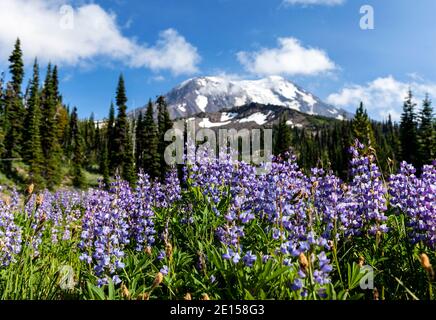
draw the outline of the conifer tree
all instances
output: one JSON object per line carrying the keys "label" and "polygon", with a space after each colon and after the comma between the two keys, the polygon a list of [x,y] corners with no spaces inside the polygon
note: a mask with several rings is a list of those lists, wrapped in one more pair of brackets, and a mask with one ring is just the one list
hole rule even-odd
{"label": "conifer tree", "polygon": [[132,184],[135,180],[134,163],[132,140],[130,134],[129,122],[127,116],[127,99],[124,80],[122,75],[120,75],[116,93],[116,103],[118,108],[118,112],[115,129],[115,161],[116,167],[120,172],[122,178]]}
{"label": "conifer tree", "polygon": [[23,54],[21,48],[21,43],[18,38],[15,43],[14,49],[8,60],[10,63],[9,68],[12,78],[12,88],[17,96],[21,96],[21,87],[24,77],[24,69]]}
{"label": "conifer tree", "polygon": [[287,124],[287,118],[284,114],[280,119],[279,123],[276,130],[276,134],[274,146],[273,150],[275,155],[282,155],[286,152],[290,150],[289,149],[291,145],[291,131],[288,125]]}
{"label": "conifer tree", "polygon": [[109,162],[108,155],[108,145],[107,141],[104,141],[102,146],[102,150],[99,167],[100,167],[100,173],[102,174],[103,178],[103,182],[106,188],[108,188],[110,184]]}
{"label": "conifer tree", "polygon": [[436,158],[435,141],[436,137],[435,136],[434,119],[433,112],[432,103],[427,93],[425,100],[423,102],[423,107],[420,113],[419,119],[420,121],[418,133],[419,141],[419,146],[420,166],[425,164],[429,164]]}
{"label": "conifer tree", "polygon": [[353,139],[357,139],[367,147],[371,146],[371,147],[375,148],[375,140],[373,131],[371,123],[367,114],[367,111],[364,109],[363,102],[361,102],[352,121]]}
{"label": "conifer tree", "polygon": [[164,178],[167,170],[167,165],[165,161],[164,154],[166,148],[169,144],[169,142],[165,141],[164,137],[165,133],[173,127],[173,124],[171,120],[170,115],[168,111],[167,104],[163,96],[159,96],[156,101],[158,116],[157,114],[158,120],[158,153],[160,157],[160,169],[161,177]]}
{"label": "conifer tree", "polygon": [[115,173],[116,162],[115,145],[115,111],[113,102],[111,102],[109,113],[109,116],[107,126],[106,134],[107,144],[108,158],[109,174],[112,175]]}
{"label": "conifer tree", "polygon": [[[23,53],[22,55],[20,40],[17,39],[12,53],[9,58],[10,63],[9,68],[12,77],[12,81],[9,84],[6,94],[5,109],[7,120],[5,143],[6,158],[18,158],[21,156],[22,136],[24,123],[25,111],[22,101],[21,87],[24,76],[24,72]],[[9,170],[11,169],[10,165],[10,161],[8,161],[9,166]]]}
{"label": "conifer tree", "polygon": [[70,126],[72,141],[72,148],[73,152],[72,159],[72,167],[73,185],[78,188],[82,188],[85,184],[83,172],[82,168],[83,160],[83,144],[82,137],[79,130],[77,110],[75,106],[71,115]]}
{"label": "conifer tree", "polygon": [[148,104],[144,120],[142,137],[143,137],[143,159],[142,166],[143,170],[147,173],[153,178],[157,178],[161,176],[161,156],[158,152],[158,129],[154,120],[154,114],[153,105],[150,99]]}
{"label": "conifer tree", "polygon": [[42,91],[41,110],[43,120],[41,126],[41,137],[44,157],[45,161],[44,174],[48,187],[53,188],[61,183],[62,173],[59,169],[61,166],[61,161],[62,151],[59,143],[57,125],[57,106],[58,108],[57,99],[54,90],[52,78],[52,71],[50,63],[47,69],[47,74],[44,82],[44,86]]}
{"label": "conifer tree", "polygon": [[142,113],[140,111],[138,117],[136,121],[135,132],[135,157],[136,171],[138,171],[142,168],[143,160],[143,152],[144,152],[143,148],[144,136],[143,138],[144,128],[144,121]]}
{"label": "conifer tree", "polygon": [[29,92],[29,97],[27,103],[27,112],[25,120],[24,143],[25,148],[23,154],[25,160],[29,165],[29,174],[31,178],[31,182],[35,184],[40,188],[44,188],[44,182],[42,176],[43,167],[44,163],[41,143],[40,130],[40,122],[41,118],[40,105],[39,76],[39,68],[36,58],[35,60],[33,70],[33,75]]}
{"label": "conifer tree", "polygon": [[417,131],[417,126],[415,110],[416,105],[413,101],[413,95],[410,89],[403,106],[403,112],[401,118],[400,128],[401,150],[402,160],[403,160],[414,165],[414,166],[418,166],[418,154]]}

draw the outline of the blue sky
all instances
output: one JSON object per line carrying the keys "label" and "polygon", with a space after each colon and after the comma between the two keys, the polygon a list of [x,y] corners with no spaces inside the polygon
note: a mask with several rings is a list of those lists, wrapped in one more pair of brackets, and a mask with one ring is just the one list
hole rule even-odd
{"label": "blue sky", "polygon": [[[43,64],[52,61],[59,64],[62,90],[65,103],[77,106],[82,118],[94,112],[97,118],[105,117],[114,94],[118,75],[122,72],[125,77],[130,108],[141,106],[156,95],[165,93],[182,81],[195,76],[212,75],[249,79],[259,78],[273,73],[282,75],[329,102],[353,112],[359,100],[364,101],[372,118],[383,119],[389,113],[398,119],[401,109],[401,101],[410,86],[415,92],[419,101],[426,92],[436,98],[436,30],[433,20],[436,4],[435,0],[385,0],[381,1],[361,0],[145,0],[70,1],[55,0],[3,0],[0,6],[0,69],[5,70],[14,39],[18,36],[22,39],[26,62],[29,67],[35,54]],[[359,11],[363,5],[371,5],[374,10],[374,30],[362,30],[359,25],[362,15]]]}

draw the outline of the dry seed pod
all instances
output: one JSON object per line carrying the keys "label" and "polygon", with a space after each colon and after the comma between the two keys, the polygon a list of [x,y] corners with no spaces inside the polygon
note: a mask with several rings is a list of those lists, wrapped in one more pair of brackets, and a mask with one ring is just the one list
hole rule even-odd
{"label": "dry seed pod", "polygon": [[188,293],[190,292],[186,293],[185,297],[184,295],[184,300],[192,300],[192,297],[190,293]]}
{"label": "dry seed pod", "polygon": [[145,253],[150,256],[152,255],[152,250],[150,246],[147,246],[145,249]]}
{"label": "dry seed pod", "polygon": [[358,260],[358,263],[359,267],[363,267],[365,260],[361,255]]}
{"label": "dry seed pod", "polygon": [[153,283],[152,288],[154,288],[158,286],[162,283],[164,277],[162,273],[160,272],[158,272],[155,278]]}
{"label": "dry seed pod", "polygon": [[171,244],[171,243],[168,242],[166,245],[165,249],[166,251],[166,256],[171,259],[173,252],[173,248]]}
{"label": "dry seed pod", "polygon": [[33,183],[31,184],[27,187],[27,192],[29,195],[33,193],[34,188],[34,184]]}
{"label": "dry seed pod", "polygon": [[373,293],[373,299],[375,300],[379,300],[379,293],[377,288],[374,288]]}
{"label": "dry seed pod", "polygon": [[421,264],[424,269],[425,269],[429,276],[429,277],[433,279],[434,277],[434,271],[429,259],[429,258],[426,253],[422,253],[420,256]]}
{"label": "dry seed pod", "polygon": [[121,284],[121,293],[122,297],[126,299],[130,299],[130,293],[128,289],[124,284],[125,283]]}
{"label": "dry seed pod", "polygon": [[137,300],[149,300],[149,293],[142,293],[138,295]]}
{"label": "dry seed pod", "polygon": [[304,271],[307,271],[307,269],[309,265],[309,263],[306,256],[305,257],[304,253],[300,253],[299,257],[298,258],[300,266]]}
{"label": "dry seed pod", "polygon": [[38,194],[37,198],[36,199],[36,203],[38,206],[42,205],[43,201],[44,201],[44,197],[43,194]]}
{"label": "dry seed pod", "polygon": [[203,293],[201,299],[202,300],[210,300],[210,298],[207,293]]}

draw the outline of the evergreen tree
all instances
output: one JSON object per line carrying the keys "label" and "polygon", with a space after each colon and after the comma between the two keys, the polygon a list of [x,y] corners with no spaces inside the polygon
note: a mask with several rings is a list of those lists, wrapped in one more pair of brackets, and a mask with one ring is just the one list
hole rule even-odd
{"label": "evergreen tree", "polygon": [[419,146],[420,166],[426,164],[430,164],[434,160],[436,156],[435,143],[435,133],[433,111],[431,100],[429,98],[427,94],[423,103],[423,107],[420,113],[420,123],[418,132],[419,142]]}
{"label": "evergreen tree", "polygon": [[12,88],[17,96],[21,96],[21,88],[22,82],[24,78],[24,69],[23,54],[21,48],[21,44],[18,38],[15,43],[14,49],[12,53],[9,58],[10,63],[9,68],[12,78]]}
{"label": "evergreen tree", "polygon": [[62,103],[62,99],[59,90],[59,84],[58,73],[58,69],[56,65],[53,68],[51,79],[52,78],[53,93],[55,98],[58,103]]}
{"label": "evergreen tree", "polygon": [[106,188],[109,188],[110,182],[109,164],[108,151],[108,145],[107,141],[104,141],[103,144],[102,149],[102,153],[99,168],[100,166],[100,173],[102,174],[103,178],[103,182]]}
{"label": "evergreen tree", "polygon": [[375,148],[375,140],[373,131],[371,123],[367,114],[367,112],[364,108],[363,103],[361,102],[352,121],[352,125],[353,139],[357,139],[367,147],[371,147]]}
{"label": "evergreen tree", "polygon": [[413,101],[413,95],[410,89],[403,106],[403,112],[401,118],[400,128],[401,150],[402,160],[403,160],[414,165],[414,166],[418,166],[418,154],[417,131],[417,127],[415,109],[416,105]]}
{"label": "evergreen tree", "polygon": [[[24,69],[23,56],[19,39],[17,39],[14,49],[9,58],[10,63],[9,68],[12,77],[12,81],[9,83],[6,94],[5,109],[7,124],[6,122],[5,153],[6,158],[18,158],[21,156],[22,136],[24,123],[25,111],[22,101],[21,87],[24,76]],[[8,161],[8,170],[11,170],[10,161]]]}
{"label": "evergreen tree", "polygon": [[82,188],[85,184],[82,166],[83,162],[83,144],[82,137],[79,130],[77,110],[75,106],[71,115],[70,126],[72,140],[73,146],[72,144],[73,156],[72,160],[73,164],[72,171],[73,181],[73,185],[78,188]]}
{"label": "evergreen tree", "polygon": [[118,112],[115,129],[115,137],[114,141],[115,145],[115,166],[120,172],[122,178],[132,184],[135,180],[134,164],[134,160],[132,142],[130,131],[129,122],[127,116],[127,105],[126,107],[127,99],[123,76],[120,75],[116,93],[116,103],[118,108]]}
{"label": "evergreen tree", "polygon": [[286,152],[290,150],[289,149],[291,145],[291,131],[288,125],[287,124],[287,118],[284,114],[280,119],[276,131],[275,143],[274,144],[273,153],[276,155],[282,155]]}
{"label": "evergreen tree", "polygon": [[158,114],[158,153],[160,157],[160,169],[161,177],[164,178],[167,170],[167,165],[165,161],[164,154],[166,148],[170,142],[165,141],[164,137],[165,133],[173,127],[173,124],[171,120],[170,115],[168,111],[167,104],[163,96],[159,96],[156,101],[157,108]]}
{"label": "evergreen tree", "polygon": [[135,158],[136,170],[139,171],[142,167],[143,161],[142,156],[143,158],[143,152],[144,152],[143,148],[144,136],[143,138],[144,128],[144,122],[142,112],[139,112],[138,119],[136,120],[135,133]]}
{"label": "evergreen tree", "polygon": [[25,125],[26,129],[24,132],[24,141],[25,151],[23,155],[25,160],[29,165],[29,174],[31,178],[31,182],[42,188],[44,187],[44,182],[42,177],[42,173],[44,164],[40,133],[40,121],[41,117],[40,106],[39,77],[39,68],[36,58],[35,60],[33,70],[33,77],[31,83],[28,101],[27,102],[27,112],[25,120]]}
{"label": "evergreen tree", "polygon": [[146,112],[143,125],[143,131],[142,135],[143,139],[142,148],[143,146],[142,163],[142,169],[147,173],[153,178],[157,178],[161,176],[161,156],[158,152],[158,147],[159,143],[158,138],[158,129],[154,120],[154,114],[153,105],[151,101],[149,101]]}
{"label": "evergreen tree", "polygon": [[61,165],[61,161],[62,151],[59,143],[57,125],[57,109],[58,105],[53,85],[51,65],[49,63],[47,70],[47,74],[44,83],[42,94],[41,108],[43,120],[41,126],[41,137],[44,157],[45,161],[44,174],[48,187],[53,188],[61,183],[62,173],[60,169]]}
{"label": "evergreen tree", "polygon": [[111,102],[109,113],[109,117],[108,119],[106,136],[107,138],[108,163],[109,169],[109,174],[112,175],[115,173],[116,162],[115,143],[115,111],[113,102]]}

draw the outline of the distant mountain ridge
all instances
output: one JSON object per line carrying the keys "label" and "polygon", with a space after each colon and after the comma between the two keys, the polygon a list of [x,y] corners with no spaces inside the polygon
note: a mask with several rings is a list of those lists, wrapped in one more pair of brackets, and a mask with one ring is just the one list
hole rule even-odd
{"label": "distant mountain ridge", "polygon": [[278,76],[272,76],[257,80],[231,80],[219,77],[199,77],[187,80],[177,86],[165,95],[170,114],[173,119],[178,118],[186,117],[203,112],[217,112],[222,110],[245,105],[252,103],[280,106],[312,115],[318,115],[340,119],[351,116],[346,111],[325,103],[314,95],[282,77]]}

